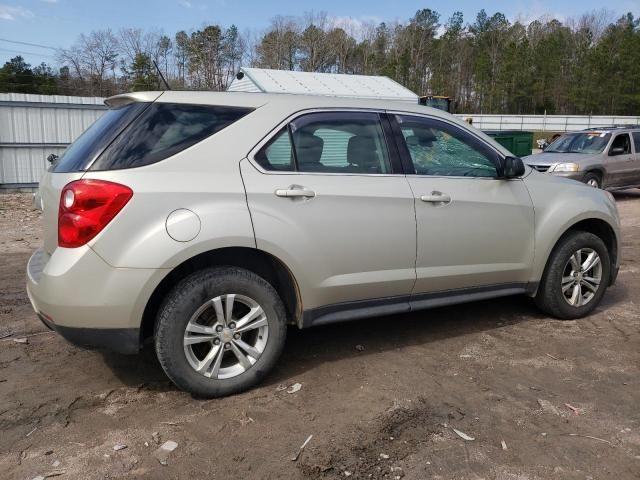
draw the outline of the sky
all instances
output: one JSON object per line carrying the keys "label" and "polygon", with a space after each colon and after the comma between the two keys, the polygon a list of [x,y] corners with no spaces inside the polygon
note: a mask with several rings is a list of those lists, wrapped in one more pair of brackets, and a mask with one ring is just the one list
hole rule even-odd
{"label": "sky", "polygon": [[430,1],[404,0],[320,0],[312,2],[297,0],[98,0],[0,0],[0,66],[12,56],[21,55],[34,66],[42,61],[55,65],[55,48],[68,48],[81,33],[108,28],[115,30],[126,27],[139,27],[149,30],[161,30],[171,36],[179,30],[189,31],[207,24],[237,25],[241,32],[247,29],[258,31],[267,27],[271,18],[276,15],[300,16],[309,11],[324,12],[333,17],[355,21],[405,21],[421,8],[430,8],[440,13],[442,23],[455,11],[463,11],[465,22],[472,21],[482,7],[489,13],[502,12],[511,20],[517,19],[526,22],[545,15],[550,15],[561,20],[605,7],[617,17],[629,11],[640,17],[640,0],[616,0],[610,3],[599,0],[516,0],[507,1],[489,0],[482,2],[466,0],[434,0]]}

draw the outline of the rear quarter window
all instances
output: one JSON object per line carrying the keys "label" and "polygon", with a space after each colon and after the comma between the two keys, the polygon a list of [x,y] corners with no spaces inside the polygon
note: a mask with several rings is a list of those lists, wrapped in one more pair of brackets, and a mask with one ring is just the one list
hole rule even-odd
{"label": "rear quarter window", "polygon": [[86,130],[65,150],[53,167],[53,172],[67,173],[85,170],[95,159],[122,131],[128,125],[150,105],[146,103],[133,103],[124,106],[108,110]]}
{"label": "rear quarter window", "polygon": [[134,121],[107,147],[89,169],[94,170],[109,170],[133,168],[155,163],[171,156],[218,132],[248,114],[252,109],[232,107],[184,104],[153,103]]}

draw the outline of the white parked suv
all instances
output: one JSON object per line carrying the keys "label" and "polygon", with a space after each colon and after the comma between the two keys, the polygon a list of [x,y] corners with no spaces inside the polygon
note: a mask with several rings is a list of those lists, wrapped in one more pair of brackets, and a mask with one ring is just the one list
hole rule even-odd
{"label": "white parked suv", "polygon": [[34,201],[44,211],[45,245],[33,254],[27,267],[29,296],[40,320],[73,343],[131,354],[153,341],[161,366],[178,387],[203,396],[227,395],[249,388],[265,376],[282,352],[288,324],[301,328],[514,294],[529,294],[544,311],[559,318],[578,318],[590,313],[616,278],[620,259],[619,223],[615,202],[609,193],[532,170],[487,136],[442,111],[403,103],[310,96],[168,91],[124,94],[106,100],[110,109],[55,161],[42,180]]}

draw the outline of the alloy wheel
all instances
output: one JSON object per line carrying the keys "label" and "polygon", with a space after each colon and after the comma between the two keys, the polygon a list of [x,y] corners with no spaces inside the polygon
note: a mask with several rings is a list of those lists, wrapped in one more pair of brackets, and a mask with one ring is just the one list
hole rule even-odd
{"label": "alloy wheel", "polygon": [[245,372],[255,364],[262,354],[267,344],[269,328],[266,315],[261,306],[254,300],[241,294],[224,294],[211,299],[197,309],[186,325],[183,341],[185,355],[191,367],[197,372],[209,378],[222,379],[235,377]]}
{"label": "alloy wheel", "polygon": [[602,263],[599,255],[594,249],[588,248],[580,248],[571,255],[564,268],[561,285],[563,297],[571,306],[578,307],[588,304],[594,297],[600,286],[602,279]]}

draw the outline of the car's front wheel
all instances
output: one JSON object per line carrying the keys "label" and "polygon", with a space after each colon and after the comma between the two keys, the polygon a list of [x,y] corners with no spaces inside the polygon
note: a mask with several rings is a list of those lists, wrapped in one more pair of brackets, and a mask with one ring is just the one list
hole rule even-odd
{"label": "car's front wheel", "polygon": [[536,303],[541,310],[553,316],[563,319],[573,319],[583,317],[592,311],[599,303],[609,283],[611,266],[609,253],[603,241],[591,232],[573,231],[564,236],[551,254],[535,299]]}
{"label": "car's front wheel", "polygon": [[602,184],[601,177],[597,174],[593,172],[590,172],[585,175],[584,180],[585,183],[590,186],[598,189],[602,187]]}
{"label": "car's front wheel", "polygon": [[255,385],[269,372],[276,362],[284,346],[286,335],[286,314],[281,300],[274,288],[262,278],[247,270],[230,267],[206,269],[195,273],[178,283],[165,300],[158,313],[155,332],[155,345],[158,358],[166,374],[180,388],[202,397],[218,397],[241,392]]}

